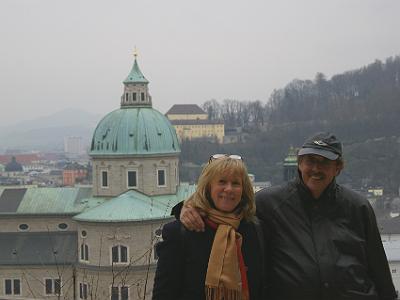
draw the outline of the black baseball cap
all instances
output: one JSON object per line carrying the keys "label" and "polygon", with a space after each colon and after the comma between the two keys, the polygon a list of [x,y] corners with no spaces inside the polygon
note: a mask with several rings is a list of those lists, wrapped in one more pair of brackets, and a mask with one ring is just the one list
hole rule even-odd
{"label": "black baseball cap", "polygon": [[342,145],[340,141],[336,137],[336,136],[328,132],[320,132],[305,140],[307,141],[303,144],[298,153],[299,156],[309,154],[314,154],[322,156],[330,160],[335,160],[342,156]]}

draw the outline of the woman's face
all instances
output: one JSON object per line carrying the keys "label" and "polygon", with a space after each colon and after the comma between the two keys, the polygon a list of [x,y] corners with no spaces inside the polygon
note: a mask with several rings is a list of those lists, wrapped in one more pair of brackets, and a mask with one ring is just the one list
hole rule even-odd
{"label": "woman's face", "polygon": [[226,212],[233,212],[240,202],[242,197],[243,186],[242,177],[231,173],[223,173],[212,180],[210,184],[210,192],[211,198],[215,206],[219,211]]}

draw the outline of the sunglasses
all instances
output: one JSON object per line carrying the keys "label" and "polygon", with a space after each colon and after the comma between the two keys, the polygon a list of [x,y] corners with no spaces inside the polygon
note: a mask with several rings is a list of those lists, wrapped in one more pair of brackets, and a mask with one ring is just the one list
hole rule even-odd
{"label": "sunglasses", "polygon": [[237,160],[243,160],[243,158],[239,155],[231,154],[233,155],[225,154],[213,154],[215,155],[211,155],[209,159],[209,163],[210,163],[215,160],[226,157],[229,158]]}

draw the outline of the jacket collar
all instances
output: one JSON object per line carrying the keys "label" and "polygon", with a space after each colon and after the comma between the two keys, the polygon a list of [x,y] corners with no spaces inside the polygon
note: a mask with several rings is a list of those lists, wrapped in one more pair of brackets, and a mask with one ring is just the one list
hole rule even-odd
{"label": "jacket collar", "polygon": [[336,182],[335,177],[332,181],[328,186],[323,192],[318,199],[315,199],[312,195],[310,190],[309,189],[302,180],[300,172],[299,171],[298,177],[296,183],[297,186],[301,197],[301,199],[307,199],[307,201],[316,202],[316,201],[320,202],[324,202],[329,200],[330,199],[335,198],[336,184]]}

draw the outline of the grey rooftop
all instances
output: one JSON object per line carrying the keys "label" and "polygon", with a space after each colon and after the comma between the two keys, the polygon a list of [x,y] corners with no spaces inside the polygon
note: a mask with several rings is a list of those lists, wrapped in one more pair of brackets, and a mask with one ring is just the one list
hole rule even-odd
{"label": "grey rooftop", "polygon": [[166,115],[173,114],[206,114],[198,105],[194,104],[175,104],[170,108],[166,114]]}

